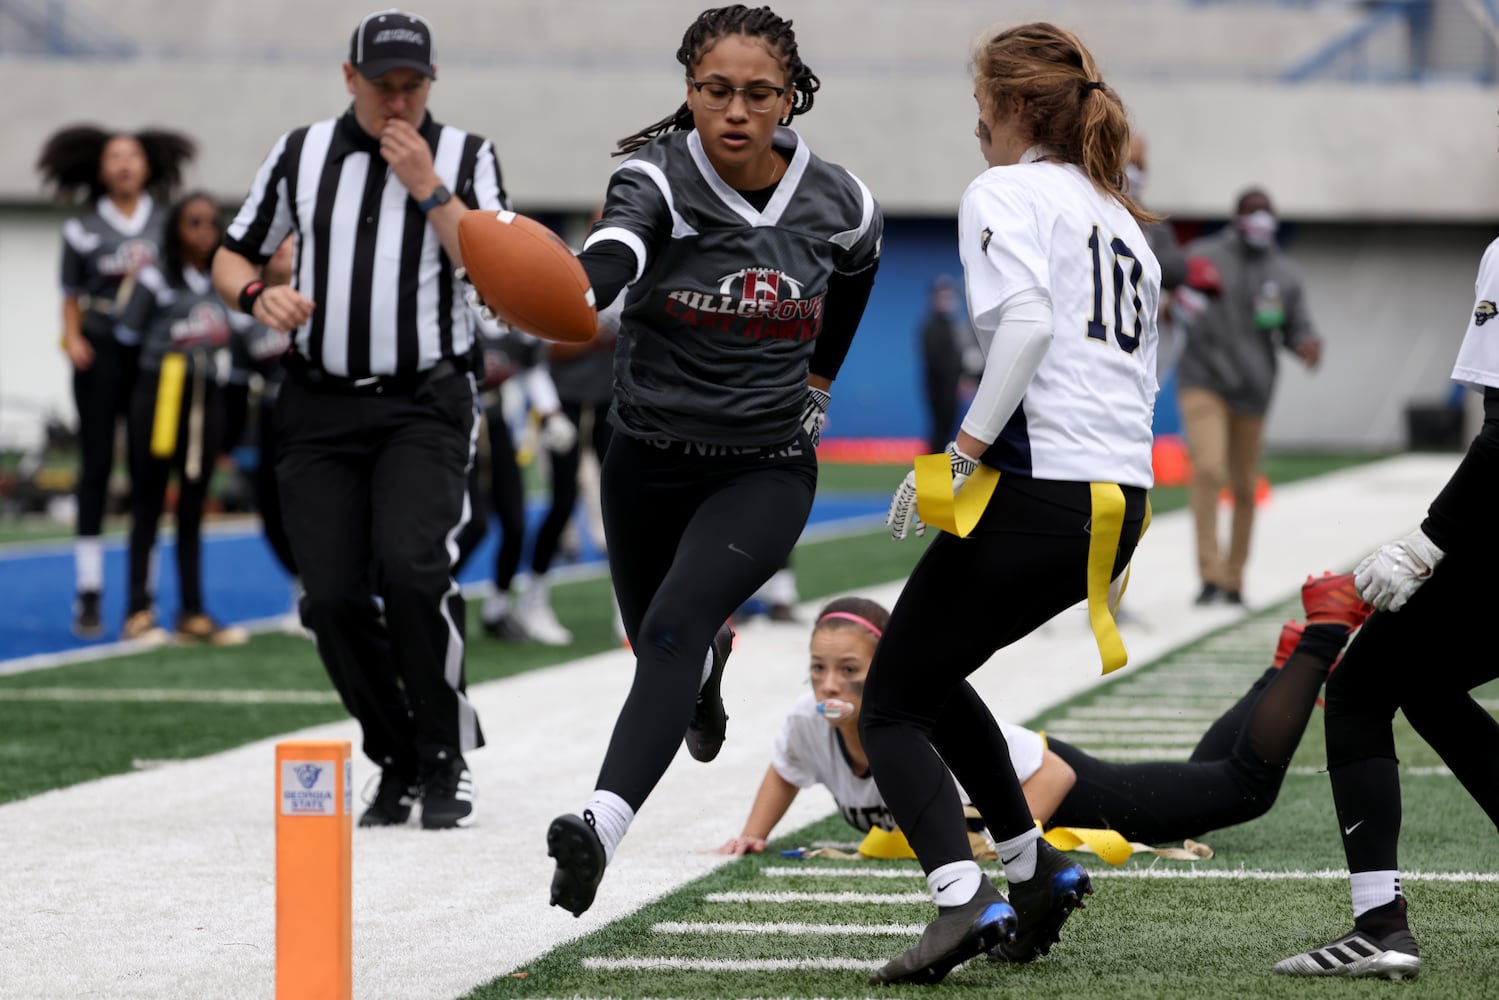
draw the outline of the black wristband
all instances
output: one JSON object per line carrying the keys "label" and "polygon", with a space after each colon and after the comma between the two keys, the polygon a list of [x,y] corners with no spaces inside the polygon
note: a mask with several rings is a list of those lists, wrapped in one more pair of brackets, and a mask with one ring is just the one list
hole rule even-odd
{"label": "black wristband", "polygon": [[258,279],[250,282],[238,293],[238,305],[240,310],[247,315],[253,315],[253,306],[256,299],[264,292],[266,285],[264,281]]}

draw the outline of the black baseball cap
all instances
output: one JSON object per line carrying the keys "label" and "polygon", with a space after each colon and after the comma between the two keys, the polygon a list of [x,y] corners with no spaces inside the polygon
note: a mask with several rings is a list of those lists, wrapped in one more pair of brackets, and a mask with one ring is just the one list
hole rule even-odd
{"label": "black baseball cap", "polygon": [[430,28],[424,18],[395,9],[367,14],[358,24],[351,39],[349,61],[361,75],[368,79],[375,79],[394,69],[403,68],[413,69],[434,80],[436,75],[433,63],[433,44]]}

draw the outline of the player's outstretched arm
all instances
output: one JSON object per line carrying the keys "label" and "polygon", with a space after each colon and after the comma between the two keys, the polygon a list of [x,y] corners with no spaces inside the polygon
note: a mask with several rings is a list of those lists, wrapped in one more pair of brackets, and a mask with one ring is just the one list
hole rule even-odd
{"label": "player's outstretched arm", "polygon": [[774,826],[782,819],[799,792],[799,787],[785,780],[771,765],[767,770],[742,833],[716,849],[716,853],[738,855],[763,852]]}

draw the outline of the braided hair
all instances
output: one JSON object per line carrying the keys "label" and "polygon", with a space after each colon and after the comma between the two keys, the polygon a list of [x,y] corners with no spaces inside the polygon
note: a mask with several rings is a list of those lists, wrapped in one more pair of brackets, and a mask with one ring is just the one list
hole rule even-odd
{"label": "braided hair", "polygon": [[197,153],[193,141],[178,133],[159,129],[148,129],[133,133],[111,132],[90,124],[67,126],[50,136],[38,157],[36,168],[42,175],[55,200],[73,204],[81,200],[96,201],[108,192],[98,175],[105,148],[112,139],[123,136],[134,139],[142,148],[147,162],[148,176],[144,190],[159,201],[168,201],[181,182],[183,166]]}
{"label": "braided hair", "polygon": [[1163,217],[1145,210],[1127,193],[1125,175],[1131,133],[1124,105],[1114,89],[1102,81],[1092,55],[1074,33],[1049,23],[1037,22],[1003,30],[979,45],[973,60],[976,90],[984,107],[1000,112],[1017,96],[1024,104],[1018,112],[1030,137],[1065,162],[1079,165],[1098,189],[1116,199],[1141,223],[1159,222]]}
{"label": "braided hair", "polygon": [[[780,124],[787,125],[793,117],[811,110],[820,81],[800,59],[791,21],[780,18],[768,6],[753,8],[740,4],[704,10],[685,33],[675,59],[689,71],[722,38],[738,34],[763,40],[771,52],[779,56],[794,90],[794,99],[788,115]],[[631,154],[653,139],[673,130],[688,131],[694,127],[690,106],[685,101],[675,112],[618,142],[614,156]]]}

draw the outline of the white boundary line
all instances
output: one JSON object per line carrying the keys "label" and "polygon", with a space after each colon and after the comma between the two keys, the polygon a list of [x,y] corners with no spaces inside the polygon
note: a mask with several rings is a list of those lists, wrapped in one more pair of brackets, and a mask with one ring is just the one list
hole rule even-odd
{"label": "white boundary line", "polygon": [[333,691],[320,691],[229,689],[112,688],[45,687],[41,688],[0,688],[0,702],[39,702],[48,701],[104,703],[145,703],[256,704],[339,704],[339,697]]}

